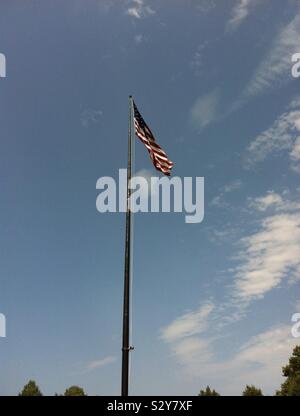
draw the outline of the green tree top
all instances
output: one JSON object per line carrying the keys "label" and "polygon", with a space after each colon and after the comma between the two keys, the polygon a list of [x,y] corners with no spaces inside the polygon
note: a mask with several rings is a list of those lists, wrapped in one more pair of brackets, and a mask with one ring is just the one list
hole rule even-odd
{"label": "green tree top", "polygon": [[85,392],[84,392],[83,388],[74,385],[66,389],[64,396],[86,396]]}
{"label": "green tree top", "polygon": [[286,378],[285,382],[281,385],[281,390],[277,391],[275,395],[284,396],[300,396],[300,346],[296,346],[293,351],[292,355],[289,359],[289,363],[282,368],[282,374]]}
{"label": "green tree top", "polygon": [[212,391],[208,385],[205,390],[200,390],[200,392],[198,396],[219,396],[221,395],[214,390],[214,388]]}
{"label": "green tree top", "polygon": [[243,392],[242,396],[263,396],[261,389],[257,388],[253,385],[247,385]]}
{"label": "green tree top", "polygon": [[23,389],[19,394],[19,396],[42,396],[42,394],[40,390],[35,381],[31,380],[29,380],[29,381],[23,388]]}
{"label": "green tree top", "polygon": [[300,375],[300,345],[294,348],[292,355],[289,360],[289,364],[285,366],[282,368],[282,372],[284,377],[293,377],[299,375]]}

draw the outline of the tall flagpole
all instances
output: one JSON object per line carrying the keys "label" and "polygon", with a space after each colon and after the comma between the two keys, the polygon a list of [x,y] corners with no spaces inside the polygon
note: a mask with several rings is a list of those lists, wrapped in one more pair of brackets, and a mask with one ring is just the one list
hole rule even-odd
{"label": "tall flagpole", "polygon": [[122,357],[122,372],[121,395],[124,396],[128,396],[129,372],[129,354],[131,349],[130,342],[129,326],[130,322],[130,281],[131,249],[131,216],[132,218],[130,198],[131,193],[130,188],[130,183],[132,175],[132,150],[134,137],[133,114],[133,100],[132,96],[129,96],[129,117],[128,140],[128,155],[127,178],[127,202],[126,219],[125,256],[124,279],[123,323]]}

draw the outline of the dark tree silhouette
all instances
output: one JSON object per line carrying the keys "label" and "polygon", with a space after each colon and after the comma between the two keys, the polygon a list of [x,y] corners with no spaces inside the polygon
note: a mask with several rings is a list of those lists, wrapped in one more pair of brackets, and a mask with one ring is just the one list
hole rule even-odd
{"label": "dark tree silhouette", "polygon": [[214,388],[212,391],[208,385],[205,390],[200,390],[200,392],[198,396],[219,396],[221,395],[214,390]]}
{"label": "dark tree silhouette", "polygon": [[276,395],[283,396],[300,396],[300,345],[294,348],[292,355],[289,360],[289,364],[282,368],[282,375],[287,378],[281,386],[281,389],[276,392]]}
{"label": "dark tree silhouette", "polygon": [[261,389],[257,388],[253,385],[247,385],[243,392],[242,396],[263,396]]}
{"label": "dark tree silhouette", "polygon": [[35,381],[31,380],[29,380],[29,381],[23,388],[23,389],[19,394],[19,396],[42,396],[42,394],[40,390]]}
{"label": "dark tree silhouette", "polygon": [[82,388],[78,386],[72,386],[68,388],[67,388],[64,394],[64,396],[86,396],[85,392],[84,392],[83,388]]}

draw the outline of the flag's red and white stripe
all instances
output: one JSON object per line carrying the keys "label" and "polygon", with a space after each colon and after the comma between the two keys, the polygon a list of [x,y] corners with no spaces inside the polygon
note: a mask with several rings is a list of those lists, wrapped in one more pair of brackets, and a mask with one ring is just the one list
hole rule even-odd
{"label": "flag's red and white stripe", "polygon": [[168,176],[170,175],[170,171],[174,164],[167,156],[163,149],[157,144],[153,135],[150,129],[147,125],[136,107],[135,103],[133,103],[134,109],[134,115],[135,133],[144,144],[149,152],[152,162],[156,169]]}

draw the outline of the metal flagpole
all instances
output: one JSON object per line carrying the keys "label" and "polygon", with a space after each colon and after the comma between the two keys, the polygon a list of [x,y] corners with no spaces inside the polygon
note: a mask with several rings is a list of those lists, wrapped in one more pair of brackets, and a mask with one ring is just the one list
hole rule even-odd
{"label": "metal flagpole", "polygon": [[126,219],[125,256],[124,279],[123,323],[122,357],[122,372],[121,395],[124,396],[128,396],[129,368],[129,353],[132,348],[130,345],[130,336],[129,332],[130,328],[130,282],[131,248],[131,222],[132,216],[130,199],[131,191],[129,187],[132,175],[132,152],[134,136],[133,115],[133,100],[132,96],[129,96],[129,118],[128,141],[128,155],[127,178],[127,202]]}

